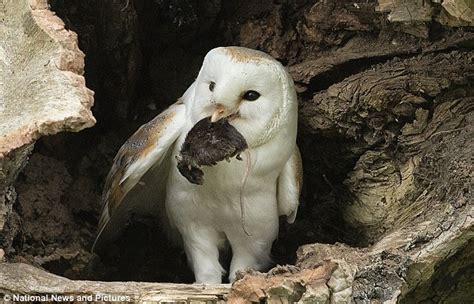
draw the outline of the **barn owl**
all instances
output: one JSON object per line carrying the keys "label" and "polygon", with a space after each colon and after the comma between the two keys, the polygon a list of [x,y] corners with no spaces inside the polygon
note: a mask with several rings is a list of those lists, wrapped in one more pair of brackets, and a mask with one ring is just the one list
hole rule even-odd
{"label": "barn owl", "polygon": [[[266,53],[241,47],[219,47],[208,52],[196,79],[177,102],[142,127],[126,141],[117,154],[105,185],[103,196],[103,208],[94,247],[102,247],[118,236],[132,214],[155,214],[160,217],[170,235],[183,245],[190,266],[198,283],[220,283],[225,272],[219,261],[219,252],[230,245],[232,254],[228,278],[233,282],[237,271],[248,269],[263,270],[271,264],[271,247],[278,234],[279,216],[285,216],[288,223],[293,223],[297,212],[302,176],[301,158],[296,144],[297,122],[297,100],[292,78],[281,64]],[[202,184],[191,183],[177,168],[180,150],[187,135],[196,123],[208,116],[213,123],[225,118],[242,135],[247,144],[247,149],[238,157],[219,162],[213,166],[203,167],[204,179]]]}

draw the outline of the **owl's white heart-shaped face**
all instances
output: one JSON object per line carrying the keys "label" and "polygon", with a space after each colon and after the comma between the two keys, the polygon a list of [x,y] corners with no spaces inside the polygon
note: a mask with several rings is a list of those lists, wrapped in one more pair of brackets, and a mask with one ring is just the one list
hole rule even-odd
{"label": "owl's white heart-shaped face", "polygon": [[206,56],[201,69],[194,85],[194,93],[190,112],[193,124],[205,117],[210,117],[214,121],[227,117],[232,125],[243,135],[250,147],[257,147],[272,138],[277,130],[296,119],[296,98],[292,80],[284,67],[277,61],[265,53],[240,47],[223,47],[211,50]]}

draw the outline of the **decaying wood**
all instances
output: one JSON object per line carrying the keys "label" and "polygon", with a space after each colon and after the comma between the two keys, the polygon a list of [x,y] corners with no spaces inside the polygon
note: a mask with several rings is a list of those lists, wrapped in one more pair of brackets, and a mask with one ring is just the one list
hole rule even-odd
{"label": "decaying wood", "polygon": [[[331,135],[338,134],[357,142],[357,147],[365,150],[344,182],[349,193],[344,214],[347,223],[373,245],[361,250],[341,245],[307,245],[300,248],[296,267],[282,271],[275,279],[268,275],[250,274],[234,285],[231,294],[249,300],[270,300],[276,296],[269,290],[290,286],[278,294],[282,298],[303,301],[313,292],[310,279],[300,279],[297,287],[281,279],[287,277],[298,278],[304,273],[330,260],[344,260],[353,271],[343,276],[350,279],[352,301],[363,303],[374,300],[394,303],[398,301],[420,302],[434,295],[431,285],[452,275],[463,276],[463,272],[452,258],[470,259],[473,254],[471,250],[474,237],[474,208],[472,200],[472,162],[474,130],[472,123],[474,119],[474,92],[471,86],[474,78],[474,58],[472,52],[454,52],[427,54],[404,60],[396,59],[348,78],[314,95],[313,100],[304,104],[300,110],[301,120],[308,132]],[[441,299],[450,296],[460,303],[473,297],[467,284],[453,295],[435,295]],[[326,299],[321,302],[333,301],[338,294],[333,291],[324,291]],[[271,283],[263,284],[262,277],[269,278]],[[437,272],[441,267],[451,274]]]}
{"label": "decaying wood", "polygon": [[392,22],[410,22],[417,21],[430,22],[433,17],[437,19],[443,24],[451,26],[472,26],[474,23],[474,6],[471,0],[441,0],[433,1],[411,0],[378,0],[379,5],[378,8],[380,12],[389,12],[388,20]]}
{"label": "decaying wood", "polygon": [[431,21],[432,15],[432,5],[430,1],[414,0],[379,0],[379,10],[383,12],[390,12],[388,16],[388,20],[394,22],[403,22],[426,21]]}
{"label": "decaying wood", "polygon": [[[310,213],[330,206],[343,216],[343,227],[333,227],[344,232],[349,244],[309,244],[299,247],[295,266],[279,266],[264,274],[252,271],[241,274],[235,284],[214,286],[124,282],[72,281],[25,264],[0,263],[0,294],[98,295],[129,296],[130,300],[251,303],[266,301],[270,303],[369,303],[466,302],[472,300],[472,262],[474,258],[474,210],[472,198],[472,181],[474,78],[473,32],[467,29],[435,28],[432,19],[449,26],[472,25],[472,8],[469,1],[434,1],[380,0],[376,1],[316,1],[293,11],[271,1],[258,3],[261,7],[255,17],[228,24],[230,34],[238,32],[236,40],[244,46],[261,49],[289,63],[289,69],[300,89],[300,140],[315,141],[302,150],[310,179],[320,179],[338,200],[332,205],[317,204],[325,201],[317,192],[310,192],[302,212]],[[7,34],[6,44],[0,44],[0,64],[2,74],[10,76],[2,84],[7,88],[32,85],[30,90],[7,90],[6,101],[17,100],[18,91],[25,92],[20,99],[42,102],[37,112],[31,113],[20,107],[10,114],[16,119],[24,113],[28,123],[47,116],[48,109],[57,101],[67,102],[67,107],[57,106],[60,115],[33,123],[35,128],[19,128],[11,123],[0,129],[19,133],[17,140],[0,142],[0,147],[19,148],[0,158],[0,189],[8,189],[0,194],[0,224],[4,246],[10,248],[20,219],[7,218],[16,196],[11,184],[24,164],[37,136],[67,129],[78,130],[93,123],[90,114],[91,97],[81,77],[83,56],[77,48],[74,34],[65,30],[61,22],[46,9],[46,1],[30,1],[10,1],[0,7],[0,12],[7,22],[0,25],[0,34]],[[344,148],[352,160],[336,185],[325,173],[338,170],[337,158],[311,163],[319,143],[339,140],[344,145],[328,147]],[[118,8],[115,1],[105,1],[107,10],[121,12],[113,15],[117,23],[110,30],[118,36],[133,30],[116,25],[124,23],[134,27],[137,21],[136,1],[121,1]],[[120,63],[117,74],[130,73],[131,80],[124,76],[108,90],[126,96],[116,87],[135,86],[137,45],[133,45],[130,58],[119,52],[112,65]],[[88,250],[86,241],[49,254],[33,256],[34,261],[43,266],[49,261],[66,260]],[[24,51],[38,53],[13,70],[8,63],[22,63]],[[116,39],[111,42],[111,50],[124,49]],[[125,118],[130,101],[120,105]],[[41,79],[59,80],[47,82],[54,87],[42,85]],[[324,221],[322,217],[308,216],[311,221]],[[39,39],[41,47],[35,48],[35,39]],[[339,154],[338,150],[329,150],[327,154]],[[53,240],[46,248],[56,248]],[[49,36],[48,28],[58,30]],[[19,54],[18,58],[7,57],[14,53]],[[129,19],[121,17],[130,11]],[[130,37],[140,36],[134,31]],[[195,20],[189,16],[189,25]],[[159,61],[151,67],[161,66]]]}
{"label": "decaying wood", "polygon": [[295,81],[300,85],[307,86],[313,84],[317,86],[320,81],[324,81],[324,78],[339,71],[343,72],[345,66],[357,65],[359,62],[380,61],[386,58],[401,57],[412,55],[412,56],[424,53],[438,52],[455,48],[459,48],[462,44],[468,44],[474,42],[474,33],[468,32],[450,36],[445,40],[426,45],[419,42],[401,42],[396,39],[389,41],[379,40],[374,43],[374,39],[362,38],[355,38],[341,48],[328,53],[328,56],[320,56],[319,58],[307,60],[301,63],[290,66],[289,70]]}
{"label": "decaying wood", "polygon": [[379,11],[389,13],[387,18],[390,22],[399,23],[400,29],[405,32],[409,33],[416,36],[427,38],[429,37],[429,28],[428,23],[435,20],[444,25],[451,26],[470,26],[474,25],[474,5],[472,1],[468,0],[438,0],[434,1],[412,0],[378,0],[379,5],[378,8]]}
{"label": "decaying wood", "polygon": [[53,134],[64,130],[77,131],[93,125],[95,121],[90,111],[93,101],[92,92],[86,88],[83,73],[84,63],[83,59],[84,55],[77,47],[77,37],[75,33],[65,30],[62,21],[48,10],[46,0],[22,1],[4,1],[0,10],[2,21],[0,28],[1,41],[0,56],[0,65],[2,77],[2,95],[0,129],[0,155],[4,156],[13,150],[32,143],[42,135]]}
{"label": "decaying wood", "polygon": [[8,295],[12,296],[16,294],[27,295],[50,295],[74,296],[76,300],[80,296],[93,296],[93,300],[98,302],[109,299],[113,301],[128,302],[161,301],[160,303],[168,302],[187,303],[223,303],[225,297],[229,290],[230,285],[178,284],[154,283],[126,282],[75,281],[74,281],[47,272],[26,264],[16,263],[0,263],[0,294]]}
{"label": "decaying wood", "polygon": [[[65,30],[62,21],[47,9],[47,0],[1,1],[0,6],[0,37],[0,108],[0,233],[4,228],[4,223],[10,212],[14,190],[11,185],[25,164],[36,140],[43,135],[54,134],[63,131],[79,131],[94,124],[95,120],[90,111],[93,102],[92,91],[86,88],[83,73],[83,54],[77,46],[77,37],[75,33]],[[7,245],[11,240],[6,239]]]}
{"label": "decaying wood", "polygon": [[474,26],[474,5],[472,1],[468,0],[445,0],[441,2],[444,9],[441,13],[439,20],[444,24],[452,26]]}
{"label": "decaying wood", "polygon": [[344,260],[332,260],[328,258],[303,269],[297,266],[278,266],[266,274],[255,272],[249,272],[242,276],[233,286],[228,298],[229,302],[234,303],[256,303],[263,301],[270,303],[342,303],[350,302],[352,291],[352,286],[357,268],[350,265]]}
{"label": "decaying wood", "polygon": [[[461,269],[459,260],[465,261],[474,258],[473,244],[474,232],[473,210],[472,206],[453,219],[452,227],[448,230],[442,231],[439,222],[427,220],[419,224],[393,231],[369,248],[359,249],[340,244],[331,245],[323,244],[313,244],[300,247],[296,266],[276,267],[267,274],[249,272],[233,285],[228,298],[236,303],[252,303],[262,301],[270,303],[370,303],[374,301],[388,303],[419,303],[429,298],[444,300],[446,295],[436,293],[433,289],[433,284],[447,284],[444,288],[457,293],[449,299],[456,303],[467,303],[474,295],[469,286],[470,274]],[[458,286],[450,285],[449,280],[454,276],[459,276],[465,283]],[[428,235],[433,231],[439,230],[436,234]]]}

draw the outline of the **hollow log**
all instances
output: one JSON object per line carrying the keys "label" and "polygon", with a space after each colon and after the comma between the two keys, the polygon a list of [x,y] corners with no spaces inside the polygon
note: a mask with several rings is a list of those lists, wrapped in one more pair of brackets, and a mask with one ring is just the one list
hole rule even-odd
{"label": "hollow log", "polygon": [[[95,114],[102,125],[81,138],[45,137],[26,164],[36,139],[62,131],[78,131],[95,123],[91,113],[92,94],[84,84],[84,56],[77,46],[75,33],[65,29],[63,22],[50,11],[45,0],[0,3],[1,20],[0,63],[1,72],[0,133],[0,259],[0,296],[22,295],[73,296],[74,302],[90,296],[95,301],[110,299],[129,301],[268,303],[410,303],[432,302],[465,303],[474,299],[472,278],[474,269],[474,207],[472,199],[473,111],[474,97],[473,8],[469,1],[277,1],[200,1],[82,0],[51,0],[52,7],[78,35],[86,55],[86,78],[97,93]],[[234,284],[208,285],[132,282],[141,279],[152,281],[191,281],[179,261],[183,254],[164,243],[155,229],[134,227],[110,250],[112,255],[99,257],[89,252],[100,207],[100,188],[115,152],[135,128],[174,101],[193,78],[205,52],[215,44],[234,44],[264,50],[287,65],[299,92],[299,144],[305,168],[303,200],[295,224],[283,228],[274,247],[275,259],[283,264],[263,273],[250,270],[239,274]],[[84,137],[97,145],[78,144]]]}

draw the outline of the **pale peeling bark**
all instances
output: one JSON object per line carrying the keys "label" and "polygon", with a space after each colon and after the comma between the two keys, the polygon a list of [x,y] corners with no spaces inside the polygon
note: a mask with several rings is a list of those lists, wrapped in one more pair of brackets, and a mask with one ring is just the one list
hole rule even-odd
{"label": "pale peeling bark", "polygon": [[10,186],[26,163],[34,143],[40,136],[53,134],[63,131],[78,131],[93,125],[95,120],[90,111],[93,101],[93,94],[85,85],[83,74],[83,62],[84,54],[78,49],[76,33],[65,30],[61,20],[48,10],[46,0],[1,1],[0,6],[0,61],[0,232],[4,229],[4,225],[10,213],[15,191]]}
{"label": "pale peeling bark", "polygon": [[0,145],[0,154],[5,155],[10,151],[31,143],[41,135],[54,134],[61,131],[77,131],[93,125],[95,121],[90,111],[93,101],[92,92],[86,88],[83,74],[83,53],[77,48],[77,38],[75,33],[65,30],[62,21],[47,9],[47,1],[23,1],[4,1],[0,11],[3,21],[0,30],[2,41],[0,50],[2,82],[2,93],[0,134],[2,134]]}

